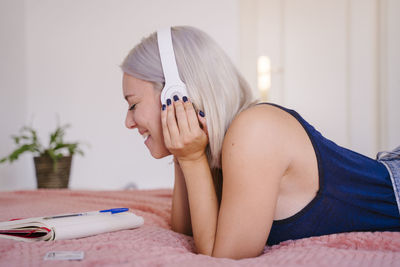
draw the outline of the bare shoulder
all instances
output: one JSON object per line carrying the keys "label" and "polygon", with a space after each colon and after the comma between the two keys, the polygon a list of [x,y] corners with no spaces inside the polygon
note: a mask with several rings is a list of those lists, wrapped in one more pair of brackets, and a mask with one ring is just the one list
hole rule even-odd
{"label": "bare shoulder", "polygon": [[267,147],[269,151],[277,149],[283,152],[286,149],[290,148],[291,131],[296,125],[295,119],[289,114],[281,109],[271,105],[264,105],[257,105],[249,108],[237,115],[228,129],[224,141],[223,148],[223,152],[235,145],[243,145],[255,148],[266,149]]}
{"label": "bare shoulder", "polygon": [[[225,174],[237,172],[240,167],[244,168],[250,172],[257,170],[264,173],[274,173],[273,177],[277,179],[284,175],[290,164],[293,159],[291,151],[294,145],[293,130],[296,127],[295,120],[290,114],[274,106],[268,105],[256,105],[238,114],[231,124],[226,133],[222,148],[222,167]],[[253,177],[257,177],[256,172]]]}

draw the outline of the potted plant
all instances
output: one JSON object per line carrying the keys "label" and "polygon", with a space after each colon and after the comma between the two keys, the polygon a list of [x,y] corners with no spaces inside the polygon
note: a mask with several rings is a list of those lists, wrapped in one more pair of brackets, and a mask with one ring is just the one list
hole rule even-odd
{"label": "potted plant", "polygon": [[22,127],[19,135],[13,135],[12,138],[17,146],[17,148],[10,154],[0,160],[0,164],[8,161],[11,163],[16,160],[17,160],[20,155],[26,152],[30,152],[34,154],[34,161],[38,188],[68,188],[69,179],[72,157],[76,153],[83,155],[83,151],[79,147],[79,143],[68,143],[64,142],[65,130],[71,125],[67,125],[61,126],[57,126],[56,130],[50,134],[50,139],[47,147],[43,146],[39,139],[36,131],[32,127],[26,126]]}

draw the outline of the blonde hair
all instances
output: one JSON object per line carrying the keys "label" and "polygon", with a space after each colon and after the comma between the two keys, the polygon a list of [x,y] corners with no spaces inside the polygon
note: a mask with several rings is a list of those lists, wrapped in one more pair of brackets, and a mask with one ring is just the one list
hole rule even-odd
{"label": "blonde hair", "polygon": [[[174,51],[181,80],[186,84],[189,98],[197,109],[202,110],[206,115],[209,138],[209,144],[207,148],[207,155],[209,163],[211,169],[221,169],[221,150],[225,134],[234,117],[243,110],[255,104],[251,88],[234,66],[229,58],[216,42],[204,32],[191,26],[177,26],[171,28]],[[159,90],[163,89],[164,79],[158,47],[156,31],[145,38],[131,50],[122,63],[121,68],[124,72],[139,79],[152,82],[155,89]]]}

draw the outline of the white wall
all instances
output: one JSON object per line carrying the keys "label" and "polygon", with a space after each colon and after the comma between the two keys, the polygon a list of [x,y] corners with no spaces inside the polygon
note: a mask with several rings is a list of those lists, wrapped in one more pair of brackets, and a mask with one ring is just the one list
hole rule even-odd
{"label": "white wall", "polygon": [[383,104],[384,109],[383,114],[387,115],[387,120],[385,122],[384,127],[388,129],[384,134],[384,140],[383,144],[385,147],[394,148],[400,144],[400,76],[400,1],[396,0],[386,0],[382,9],[384,20],[382,29],[385,40],[382,46],[384,57],[383,59],[384,71],[381,75],[382,77],[382,85],[385,91],[384,106]]}
{"label": "white wall", "polygon": [[289,107],[298,110],[302,116],[329,138],[342,145],[347,145],[346,132],[343,128],[347,113],[346,100],[346,60],[346,21],[344,12],[345,0],[327,1],[304,0],[306,1],[293,1],[285,2],[283,22],[285,26],[283,34],[284,42],[284,94],[283,103]]}
{"label": "white wall", "polygon": [[[239,29],[237,1],[226,0],[220,1],[188,1],[176,0],[164,1],[150,0],[144,1],[120,0],[116,1],[100,0],[84,0],[80,1],[60,0],[41,0],[11,1],[1,2],[0,11],[1,24],[0,41],[2,45],[1,75],[5,77],[1,82],[1,116],[0,154],[4,155],[12,150],[10,134],[16,133],[21,125],[29,122],[34,114],[33,126],[38,129],[43,140],[47,143],[48,133],[56,127],[56,113],[60,118],[62,123],[71,123],[72,127],[67,133],[67,141],[83,140],[91,145],[90,149],[85,148],[86,153],[84,157],[74,157],[70,185],[72,189],[84,188],[101,189],[119,189],[132,182],[137,184],[139,188],[173,187],[173,170],[170,157],[160,160],[153,159],[144,144],[141,136],[136,131],[129,131],[123,126],[127,106],[122,96],[120,64],[124,57],[135,44],[158,28],[170,25],[193,25],[209,33],[223,47],[234,62],[238,62],[239,52],[238,47]],[[36,187],[34,169],[31,155],[27,155],[13,165],[0,165],[0,190],[27,189]]]}
{"label": "white wall", "polygon": [[[0,3],[0,158],[13,149],[13,145],[10,138],[11,133],[17,133],[21,125],[25,123],[27,118],[27,105],[28,101],[27,97],[26,74],[26,41],[25,18],[25,6],[23,0],[2,0]],[[31,184],[30,178],[24,179],[31,174],[32,170],[29,165],[31,160],[25,157],[16,164],[8,166],[0,165],[0,190],[3,189],[13,188],[16,184],[24,185],[26,183]]]}
{"label": "white wall", "polygon": [[400,104],[400,51],[400,2],[396,0],[304,0],[292,1],[270,0],[241,0],[242,13],[241,50],[241,62],[246,76],[254,88],[257,86],[256,61],[258,56],[270,56],[272,68],[272,81],[268,100],[296,110],[325,136],[339,144],[363,154],[374,158],[378,151],[391,149],[400,144]]}
{"label": "white wall", "polygon": [[[71,189],[120,189],[132,182],[143,188],[172,187],[174,177],[170,158],[156,160],[151,157],[137,132],[124,129],[124,118],[127,107],[122,97],[120,63],[131,48],[145,36],[165,25],[193,25],[205,30],[223,47],[256,91],[256,61],[258,55],[270,54],[273,65],[271,100],[295,109],[326,136],[340,144],[372,157],[380,149],[389,149],[400,144],[400,106],[398,102],[400,98],[400,2],[396,0],[304,0],[292,1],[270,0],[222,0],[218,1],[176,0],[165,1],[145,0],[0,0],[0,157],[10,152],[13,147],[9,136],[31,120],[46,143],[48,133],[55,128],[57,113],[63,123],[71,123],[72,127],[67,134],[67,141],[81,140],[90,144],[90,148],[85,148],[86,156],[74,158],[70,185]],[[12,165],[0,165],[0,190],[33,189],[36,185],[32,156],[26,155]]]}

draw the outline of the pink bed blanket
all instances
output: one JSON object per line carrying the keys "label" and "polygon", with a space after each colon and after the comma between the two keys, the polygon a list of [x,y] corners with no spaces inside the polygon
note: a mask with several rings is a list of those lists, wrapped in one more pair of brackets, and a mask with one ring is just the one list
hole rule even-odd
{"label": "pink bed blanket", "polygon": [[[79,239],[28,243],[4,239],[0,239],[0,266],[184,266],[338,266],[342,267],[347,266],[400,266],[400,233],[383,232],[347,233],[308,238],[295,241],[287,241],[271,247],[265,247],[263,254],[258,257],[239,260],[223,259],[195,254],[193,238],[170,230],[171,189],[156,190],[94,191],[49,190],[0,192],[0,221],[16,218],[25,218],[64,213],[88,211],[120,207],[127,207],[140,216],[144,217],[145,223],[139,228],[98,235]],[[86,257],[81,261],[44,261],[44,255],[50,251],[84,251]]]}

